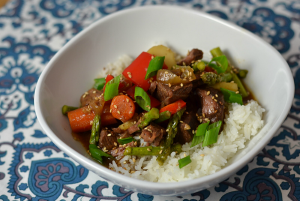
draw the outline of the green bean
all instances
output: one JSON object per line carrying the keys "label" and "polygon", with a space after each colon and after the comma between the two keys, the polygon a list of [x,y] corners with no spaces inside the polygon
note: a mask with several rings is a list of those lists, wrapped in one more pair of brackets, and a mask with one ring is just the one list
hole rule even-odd
{"label": "green bean", "polygon": [[[146,147],[127,147],[124,152],[124,155],[142,156],[153,155],[151,156],[159,155],[162,149],[160,147],[156,147],[148,146]],[[181,146],[180,144],[176,144],[171,146],[171,152],[181,153]]]}
{"label": "green bean", "polygon": [[91,130],[91,134],[89,142],[91,144],[97,145],[98,141],[99,141],[100,133],[100,126],[101,122],[100,119],[101,119],[99,114],[98,114],[96,115],[95,116],[93,122],[92,128]]}
{"label": "green bean", "polygon": [[97,147],[95,144],[90,144],[89,147],[89,151],[92,157],[96,160],[101,164],[103,164],[103,158],[102,160],[103,155],[105,157],[113,158],[112,156],[106,153],[100,149],[98,148]]}
{"label": "green bean", "polygon": [[171,145],[173,144],[173,140],[175,137],[177,133],[177,129],[178,123],[180,120],[185,110],[185,108],[172,115],[174,116],[170,119],[167,129],[168,133],[165,141],[162,147],[162,153],[159,155],[158,156],[156,160],[157,160],[160,165],[162,165],[170,154],[171,152]]}
{"label": "green bean", "polygon": [[67,115],[68,112],[71,111],[78,109],[78,107],[76,107],[64,105],[62,108],[62,113],[63,115]]}
{"label": "green bean", "polygon": [[154,119],[154,123],[160,123],[170,118],[171,116],[171,112],[169,111],[165,111],[159,114],[159,118],[155,120]]}

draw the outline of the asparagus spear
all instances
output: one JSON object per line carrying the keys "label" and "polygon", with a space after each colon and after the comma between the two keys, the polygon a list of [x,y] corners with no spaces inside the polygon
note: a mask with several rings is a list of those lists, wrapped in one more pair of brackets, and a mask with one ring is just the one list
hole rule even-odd
{"label": "asparagus spear", "polygon": [[[246,90],[241,81],[235,73],[232,73],[231,70],[231,66],[229,63],[227,70],[227,72],[231,72],[231,74],[232,76],[232,80],[238,85],[239,91],[242,96],[243,97],[247,97],[249,94]],[[219,56],[224,55],[224,54],[220,48],[218,47],[215,48],[210,51],[213,57],[215,57]]]}
{"label": "asparagus spear", "polygon": [[174,116],[170,119],[167,129],[168,133],[165,141],[163,146],[162,147],[162,153],[159,155],[158,156],[156,160],[157,160],[160,165],[162,165],[170,154],[171,152],[171,145],[173,144],[173,140],[177,133],[177,126],[185,110],[185,108],[172,115]]}
{"label": "asparagus spear", "polygon": [[137,126],[141,129],[143,129],[145,127],[152,121],[159,118],[159,110],[156,108],[152,108],[149,112],[145,113],[143,117],[142,118],[141,123]]}
{"label": "asparagus spear", "polygon": [[98,148],[97,147],[95,144],[90,144],[89,147],[89,151],[92,157],[100,163],[103,164],[103,161],[102,156],[107,157],[113,158],[112,157],[112,156],[106,153],[100,149]]}
{"label": "asparagus spear", "polygon": [[[160,147],[156,147],[149,146],[145,147],[127,147],[124,152],[124,155],[144,156],[149,155],[159,155],[162,149]],[[171,152],[181,153],[181,146],[180,144],[176,144],[171,146]]]}
{"label": "asparagus spear", "polygon": [[89,143],[90,143],[89,147],[89,151],[92,157],[100,163],[102,164],[103,163],[102,156],[107,157],[112,157],[112,156],[104,152],[96,146],[99,140],[100,134],[99,135],[101,121],[100,120],[100,116],[98,113],[94,118],[92,127],[90,139]]}
{"label": "asparagus spear", "polygon": [[97,144],[99,140],[100,126],[101,122],[100,119],[100,115],[98,114],[96,115],[95,116],[93,122],[91,133],[91,134],[90,138],[89,143],[92,144],[96,145]]}
{"label": "asparagus spear", "polygon": [[232,75],[231,73],[227,73],[217,74],[210,72],[205,72],[207,73],[203,73],[201,76],[202,81],[206,84],[211,85],[221,82],[230,82],[232,79]]}
{"label": "asparagus spear", "polygon": [[159,118],[153,121],[156,123],[160,123],[170,118],[171,116],[171,112],[169,111],[165,111],[159,114]]}
{"label": "asparagus spear", "polygon": [[62,113],[63,115],[67,115],[68,112],[71,111],[78,109],[78,107],[76,107],[64,105],[62,108]]}
{"label": "asparagus spear", "polygon": [[240,78],[245,78],[247,76],[248,70],[239,70],[238,75]]}

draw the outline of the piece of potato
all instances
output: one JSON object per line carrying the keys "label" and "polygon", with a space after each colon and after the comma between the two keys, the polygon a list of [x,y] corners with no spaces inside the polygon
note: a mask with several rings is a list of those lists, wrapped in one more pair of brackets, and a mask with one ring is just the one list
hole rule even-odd
{"label": "piece of potato", "polygon": [[238,87],[236,83],[230,82],[231,83],[225,82],[219,82],[221,83],[217,83],[213,85],[210,86],[216,89],[220,90],[220,88],[222,88],[230,90],[235,92],[238,91]]}
{"label": "piece of potato", "polygon": [[170,68],[174,65],[176,65],[175,56],[174,52],[169,48],[165,46],[161,45],[157,45],[150,48],[147,52],[155,56],[165,56],[164,62],[168,67],[168,69],[172,69]]}

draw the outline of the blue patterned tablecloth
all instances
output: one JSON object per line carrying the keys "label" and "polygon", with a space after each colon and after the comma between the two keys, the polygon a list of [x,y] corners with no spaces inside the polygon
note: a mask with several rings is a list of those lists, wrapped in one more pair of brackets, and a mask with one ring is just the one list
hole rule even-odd
{"label": "blue patterned tablecloth", "polygon": [[[224,200],[300,200],[300,94],[300,0],[112,0],[10,0],[0,11],[0,200],[133,200]],[[251,161],[234,175],[214,187],[184,196],[172,197],[150,196],[129,191],[102,179],[77,163],[55,146],[40,127],[35,114],[33,97],[36,84],[40,74],[53,55],[72,37],[96,20],[119,10],[131,7],[152,5],[154,4],[175,4],[180,6],[189,7],[215,15],[232,22],[247,29],[261,37],[275,47],[287,61],[294,76],[296,90],[292,107],[284,123],[267,146]]]}

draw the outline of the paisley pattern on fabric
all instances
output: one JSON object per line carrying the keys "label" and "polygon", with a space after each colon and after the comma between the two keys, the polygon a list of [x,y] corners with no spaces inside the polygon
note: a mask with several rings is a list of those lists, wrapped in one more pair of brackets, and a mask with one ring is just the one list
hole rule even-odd
{"label": "paisley pattern on fabric", "polygon": [[[138,200],[142,201],[163,200],[182,200],[186,201],[205,200],[238,201],[245,200],[300,200],[300,61],[300,27],[300,2],[296,0],[168,0],[77,0],[10,0],[0,11],[0,162],[0,200],[107,200]],[[295,93],[291,109],[284,123],[267,146],[251,161],[239,171],[214,187],[188,195],[173,197],[161,197],[132,192],[105,180],[84,168],[55,146],[41,128],[37,121],[34,109],[34,93],[36,84],[42,70],[59,49],[75,35],[95,21],[114,12],[128,8],[149,5],[175,5],[187,7],[214,15],[234,23],[254,33],[275,47],[282,55],[290,67],[294,77]]]}

